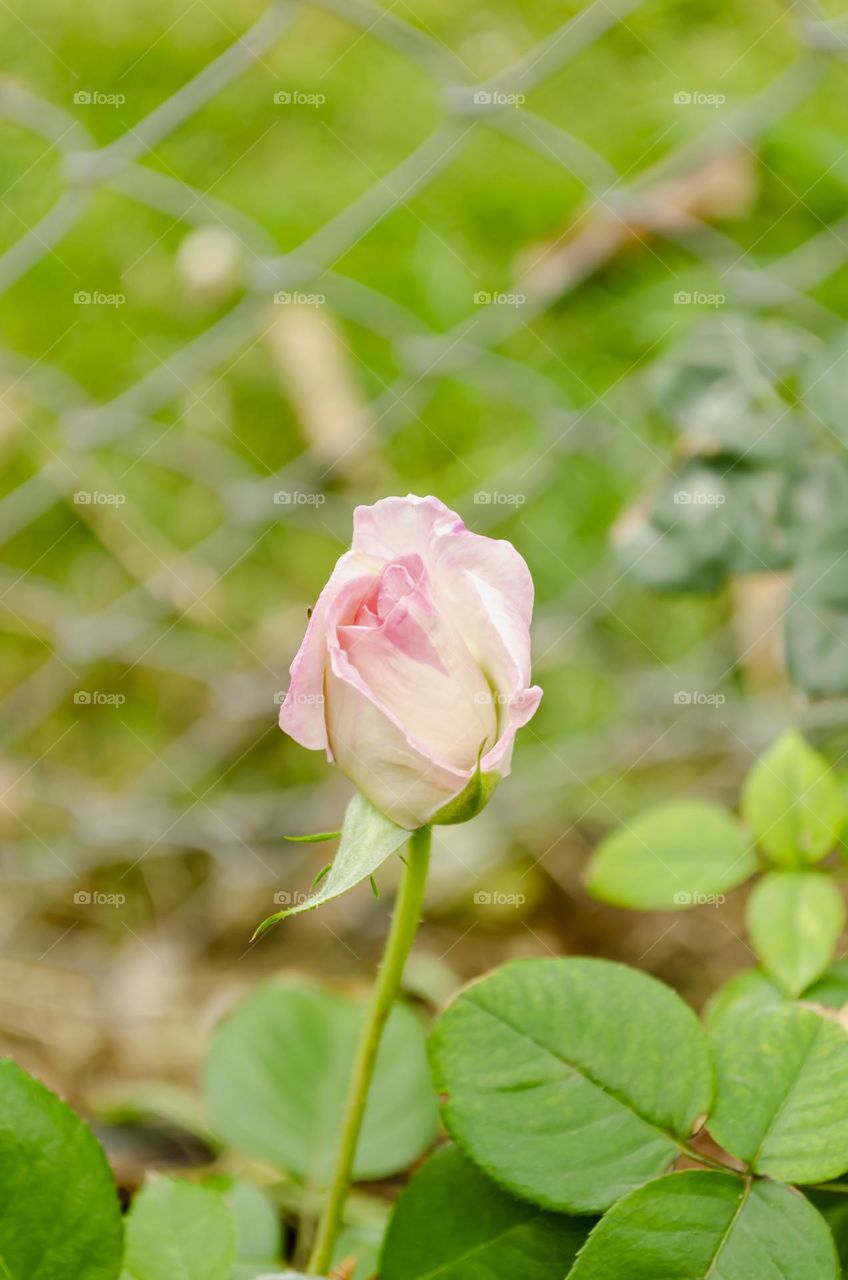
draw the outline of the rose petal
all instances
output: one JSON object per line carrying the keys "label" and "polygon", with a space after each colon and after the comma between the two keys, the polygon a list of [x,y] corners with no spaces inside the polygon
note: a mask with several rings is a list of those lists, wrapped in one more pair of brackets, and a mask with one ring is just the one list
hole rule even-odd
{"label": "rose petal", "polygon": [[352,551],[340,558],[318,602],[291,670],[292,681],[280,715],[281,726],[306,747],[327,747],[361,791],[391,819],[411,829],[421,825],[466,786],[474,771],[481,742],[488,744],[481,764],[485,772],[509,773],[516,731],[534,714],[542,694],[538,687],[530,687],[529,623],[533,604],[533,584],[525,562],[509,542],[482,537],[468,530],[459,517],[436,498],[409,496],[356,508]]}
{"label": "rose petal", "polygon": [[[370,697],[403,728],[407,739],[419,745],[431,760],[460,769],[473,769],[482,746],[492,747],[496,740],[498,719],[486,678],[469,653],[456,627],[435,608],[421,561],[416,556],[417,582],[406,572],[401,588],[406,592],[398,597],[378,586],[376,598],[388,611],[384,619],[377,619],[368,601],[367,625],[341,625],[327,635],[331,651],[336,642],[368,690]],[[347,668],[338,662],[333,670],[345,680]],[[394,565],[383,572],[397,580]]]}
{"label": "rose petal", "polygon": [[331,651],[331,664],[327,674],[327,727],[332,750],[343,765],[345,773],[378,809],[397,824],[411,830],[423,826],[431,815],[465,786],[471,773],[439,764],[407,736],[402,727],[386,710],[378,705],[341,650],[337,648]]}
{"label": "rose petal", "polygon": [[290,668],[290,684],[279,714],[280,727],[304,747],[311,749],[326,749],[328,745],[324,712],[324,675],[327,662],[327,644],[326,621],[329,607],[337,601],[340,592],[352,582],[360,582],[351,597],[351,608],[355,609],[354,602],[367,593],[374,581],[373,576],[363,572],[363,563],[351,552],[346,552],[337,562],[313,609],[304,637]]}
{"label": "rose petal", "polygon": [[499,726],[500,735],[496,744],[482,759],[481,767],[484,772],[493,771],[504,777],[509,776],[516,732],[531,719],[538,707],[543,695],[542,689],[538,686],[532,686],[514,695],[506,705],[506,713]]}
{"label": "rose petal", "polygon": [[385,498],[370,506],[359,506],[354,510],[352,549],[357,554],[378,563],[384,563],[412,554],[419,554],[427,564],[427,552],[437,531],[466,530],[460,517],[432,495],[423,498],[408,494],[406,498],[396,497]]}

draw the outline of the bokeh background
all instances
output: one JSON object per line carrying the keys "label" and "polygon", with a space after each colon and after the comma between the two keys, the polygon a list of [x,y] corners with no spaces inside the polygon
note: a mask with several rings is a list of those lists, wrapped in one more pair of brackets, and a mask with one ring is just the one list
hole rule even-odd
{"label": "bokeh background", "polygon": [[[790,721],[841,759],[846,675],[845,297],[848,256],[845,24],[836,9],[766,0],[599,0],[557,3],[330,0],[314,3],[32,0],[0,11],[4,69],[0,83],[0,585],[2,640],[0,1032],[1,1045],[92,1114],[191,1110],[197,1063],[212,1026],[237,995],[271,972],[310,973],[349,990],[367,983],[384,934],[393,874],[380,875],[380,900],[364,889],[249,944],[254,925],[307,887],[326,857],[321,847],[286,845],[284,834],[337,827],[351,790],[340,774],[278,733],[275,715],[309,607],[349,538],[353,506],[392,493],[436,493],[480,532],[513,540],[536,581],[535,672],[546,698],[516,750],[513,775],[478,821],[438,832],[426,922],[408,973],[409,988],[435,1006],[467,979],[514,955],[585,952],[621,958],[661,975],[696,1002],[750,959],[738,905],[638,917],[591,901],[581,884],[588,852],[602,835],[653,800],[689,793],[734,802],[749,762]],[[131,1170],[164,1157],[136,1136],[120,1155]]]}

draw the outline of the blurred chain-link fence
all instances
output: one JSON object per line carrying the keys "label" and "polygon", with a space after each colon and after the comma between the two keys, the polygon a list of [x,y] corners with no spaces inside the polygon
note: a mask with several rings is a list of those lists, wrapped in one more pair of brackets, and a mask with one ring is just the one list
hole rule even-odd
{"label": "blurred chain-link fence", "polygon": [[[282,833],[332,825],[347,795],[344,780],[279,737],[275,710],[311,597],[348,538],[352,505],[391,491],[434,488],[446,457],[450,491],[440,493],[478,531],[510,536],[530,561],[540,586],[536,633],[537,677],[548,693],[542,717],[524,734],[512,784],[473,828],[448,830],[435,891],[469,893],[484,864],[518,843],[536,865],[587,821],[603,828],[652,791],[657,770],[685,771],[696,760],[702,785],[734,793],[741,763],[783,722],[787,695],[778,680],[744,703],[736,695],[737,664],[778,626],[782,602],[760,592],[755,644],[738,637],[739,613],[715,602],[658,604],[645,628],[635,618],[641,595],[622,565],[601,554],[575,561],[558,531],[584,527],[596,547],[616,510],[648,478],[676,473],[677,464],[653,418],[644,370],[663,357],[695,310],[726,326],[735,350],[746,342],[730,311],[779,312],[818,336],[840,330],[843,320],[823,288],[848,262],[848,217],[823,218],[813,197],[793,190],[760,225],[752,218],[770,136],[838,75],[846,49],[844,24],[799,3],[794,14],[795,55],[747,101],[694,88],[681,68],[674,103],[699,123],[659,159],[660,128],[623,172],[584,138],[530,109],[527,95],[616,33],[640,0],[594,0],[500,74],[477,82],[462,58],[396,3],[383,10],[363,0],[328,0],[321,6],[367,42],[383,42],[440,90],[441,120],[404,158],[294,248],[284,248],[259,219],[147,157],[292,35],[298,5],[276,3],[188,82],[103,146],[82,123],[95,91],[83,88],[72,111],[7,78],[0,83],[0,113],[7,126],[37,135],[60,162],[58,190],[48,210],[20,230],[0,259],[1,288],[15,298],[30,274],[85,230],[93,201],[106,192],[181,227],[180,268],[187,289],[213,291],[234,271],[242,273],[236,293],[162,355],[136,333],[147,367],[104,399],[93,395],[46,343],[39,352],[1,351],[5,431],[14,436],[0,508],[0,584],[7,637],[4,879],[13,889],[4,915],[7,938],[42,955],[63,946],[98,894],[133,894],[134,906],[113,928],[149,936],[150,921],[199,932],[206,944],[272,910],[271,896],[307,887],[311,858],[281,844]],[[399,209],[413,212],[416,196],[461,166],[483,130],[503,146],[503,171],[490,216],[522,195],[511,188],[510,157],[518,145],[564,171],[569,186],[560,232],[518,255],[508,287],[476,289],[464,319],[439,330],[394,296],[337,265]],[[521,354],[523,338],[589,282],[627,272],[634,255],[655,259],[648,332],[635,367],[604,368],[605,387],[589,386],[568,348],[545,353],[565,378]],[[249,395],[234,412],[222,389],[256,359],[269,396],[287,407],[278,432],[251,435]],[[472,441],[432,408],[448,385],[494,414],[490,439]],[[74,304],[131,327],[117,299],[77,278]],[[774,248],[782,210],[802,210],[811,234]],[[607,511],[593,515],[591,466],[611,468]],[[809,708],[811,723],[837,724],[844,707],[831,702]],[[276,106],[308,104],[309,90],[278,87]],[[342,922],[373,910],[367,897],[338,907]],[[720,227],[751,217],[746,244]],[[373,85],[372,114],[393,112]],[[532,431],[509,432],[509,418],[532,423]],[[38,894],[36,920],[20,907]],[[258,181],[286,182],[285,168]],[[583,468],[588,510],[579,510]]]}

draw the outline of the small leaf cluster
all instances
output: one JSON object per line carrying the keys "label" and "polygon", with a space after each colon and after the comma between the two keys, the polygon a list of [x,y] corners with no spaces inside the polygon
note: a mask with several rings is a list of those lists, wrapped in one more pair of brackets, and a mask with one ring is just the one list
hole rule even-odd
{"label": "small leaf cluster", "polygon": [[464,991],[440,1018],[431,1037],[431,1061],[444,1121],[457,1147],[438,1154],[412,1179],[390,1224],[382,1256],[381,1280],[510,1280],[518,1274],[538,1280],[706,1279],[836,1280],[841,1271],[833,1235],[809,1195],[837,1195],[848,1164],[848,1036],[840,1024],[792,1001],[724,1014],[708,1035],[678,995],[652,977],[600,959],[514,960]]}
{"label": "small leaf cluster", "polygon": [[759,875],[747,901],[746,922],[751,944],[766,973],[788,997],[798,996],[823,974],[832,961],[846,919],[844,896],[838,880],[844,862],[839,858],[822,861],[841,846],[848,810],[844,789],[828,762],[795,731],[789,731],[754,765],[743,785],[740,820],[717,804],[700,801],[679,801],[650,808],[600,843],[591,860],[587,884],[592,895],[619,906],[645,910],[677,909],[721,900],[726,892]]}
{"label": "small leaf cluster", "polygon": [[[66,1104],[10,1060],[0,1061],[0,1190],[13,1210],[0,1216],[0,1258],[4,1280],[175,1280],[281,1280],[285,1273],[281,1214],[309,1221],[328,1180],[345,1104],[349,1076],[365,1010],[364,1003],[307,984],[270,981],[251,992],[215,1030],[202,1069],[203,1117],[194,1123],[187,1110],[150,1099],[147,1111],[191,1125],[220,1158],[219,1167],[255,1168],[270,1191],[215,1168],[189,1178],[149,1177],[122,1220],[116,1186],[103,1152],[93,1134]],[[437,1101],[429,1077],[424,1023],[413,1009],[398,1003],[391,1014],[377,1060],[372,1093],[357,1154],[355,1177],[365,1181],[399,1175],[433,1145],[438,1131]],[[337,1246],[337,1260],[358,1259],[354,1280],[366,1280],[373,1274],[383,1226],[371,1199],[358,1215],[354,1210]]]}
{"label": "small leaf cluster", "polygon": [[[599,845],[589,872],[595,894],[625,907],[672,909],[714,899],[757,874],[748,902],[748,927],[763,968],[736,975],[709,1003],[704,1026],[671,988],[634,969],[592,958],[514,960],[463,991],[438,1020],[429,1038],[416,1010],[396,1003],[380,1046],[354,1167],[356,1181],[386,1180],[415,1165],[436,1143],[440,1116],[451,1140],[415,1172],[384,1231],[386,1212],[373,1197],[352,1199],[335,1260],[352,1280],[569,1280],[766,1280],[834,1280],[848,1273],[848,980],[848,962],[832,960],[845,909],[836,876],[846,816],[844,790],[826,762],[797,733],[788,733],[754,766],[744,784],[740,819],[713,803],[679,801],[649,811]],[[307,983],[273,980],[252,991],[216,1028],[202,1066],[203,1113],[194,1128],[221,1161],[192,1178],[149,1179],[122,1219],[115,1185],[99,1143],[71,1109],[10,1061],[0,1063],[0,1188],[15,1211],[0,1216],[0,1255],[7,1280],[286,1280],[298,1241],[281,1238],[281,1219],[308,1225],[329,1181],[365,1006]],[[322,902],[363,880],[408,837],[357,798],[349,806],[337,859],[315,895]],[[230,1174],[233,1159],[271,1192]]]}
{"label": "small leaf cluster", "polygon": [[648,509],[622,521],[618,552],[632,577],[657,590],[712,593],[734,575],[787,571],[794,575],[785,621],[787,661],[792,682],[812,695],[848,692],[848,570],[841,556],[848,538],[848,459],[845,452],[844,336],[832,345],[818,343],[809,333],[786,323],[727,313],[699,324],[676,350],[656,364],[650,387],[656,408],[682,435],[679,472],[649,499]]}

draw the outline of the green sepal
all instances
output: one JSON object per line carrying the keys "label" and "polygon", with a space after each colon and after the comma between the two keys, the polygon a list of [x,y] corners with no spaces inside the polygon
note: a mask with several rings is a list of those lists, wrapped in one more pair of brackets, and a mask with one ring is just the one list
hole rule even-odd
{"label": "green sepal", "polygon": [[361,794],[355,794],[346,811],[339,847],[334,860],[329,869],[320,873],[313,885],[313,891],[300,902],[269,917],[258,926],[250,941],[255,941],[272,925],[286,918],[315,908],[345,893],[370,876],[394,853],[408,841],[412,832],[398,826],[380,812]]}
{"label": "green sepal", "polygon": [[451,825],[465,822],[476,816],[486,806],[502,776],[496,772],[483,772],[481,767],[482,757],[485,746],[485,741],[479,749],[475,771],[462,791],[435,813],[429,820],[429,825]]}

